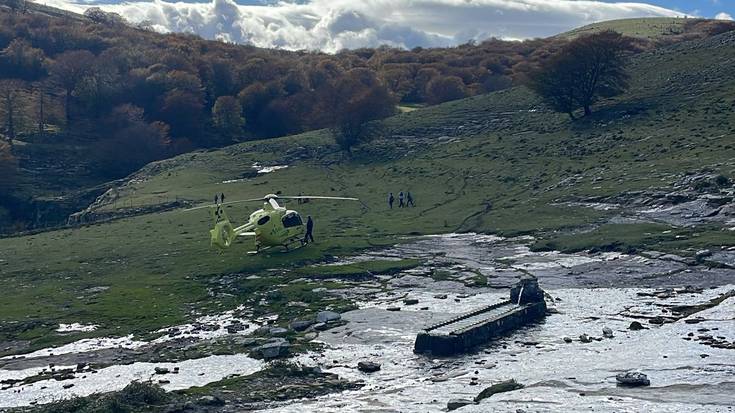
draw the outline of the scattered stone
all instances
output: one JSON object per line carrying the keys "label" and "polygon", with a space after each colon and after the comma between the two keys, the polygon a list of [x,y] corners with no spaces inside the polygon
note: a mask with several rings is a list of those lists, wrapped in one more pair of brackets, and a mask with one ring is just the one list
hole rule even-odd
{"label": "scattered stone", "polygon": [[272,336],[279,337],[287,335],[288,331],[286,328],[279,327],[269,328],[269,334]]}
{"label": "scattered stone", "polygon": [[161,384],[169,384],[170,382],[170,380],[165,379],[162,379],[158,380],[158,383]]}
{"label": "scattered stone", "polygon": [[313,327],[315,330],[322,331],[329,329],[330,327],[328,324],[324,323],[317,323],[313,325]]}
{"label": "scattered stone", "polygon": [[472,405],[477,404],[473,401],[468,399],[451,399],[447,404],[447,409],[448,411],[452,411],[468,405]]}
{"label": "scattered stone", "polygon": [[609,327],[604,327],[602,331],[603,331],[603,336],[607,338],[613,338],[614,336],[612,329],[608,328]]}
{"label": "scattered stone", "polygon": [[58,381],[69,380],[76,378],[74,374],[75,373],[67,372],[65,373],[61,373],[53,375],[53,378]]}
{"label": "scattered stone", "polygon": [[314,324],[314,321],[310,320],[295,320],[290,323],[289,327],[294,330],[297,331],[303,331],[310,327],[310,326]]}
{"label": "scattered stone", "polygon": [[566,343],[571,343],[574,341],[569,337],[564,337],[563,340]]}
{"label": "scattered stone", "polygon": [[636,331],[645,329],[641,323],[637,321],[633,321],[628,328],[629,330]]}
{"label": "scattered stone", "polygon": [[68,389],[74,386],[74,384],[72,383],[67,383],[67,384],[62,385],[63,389]]}
{"label": "scattered stone", "polygon": [[341,319],[341,315],[338,313],[330,311],[322,311],[317,314],[317,319],[316,317],[317,322],[322,323],[326,323],[334,321],[337,321]]}
{"label": "scattered stone", "polygon": [[312,340],[317,338],[318,334],[314,332],[309,332],[304,335],[304,339],[307,340]]}
{"label": "scattered stone", "polygon": [[447,299],[447,294],[438,294],[433,297],[436,299]]}
{"label": "scattered stone", "polygon": [[664,318],[660,316],[656,316],[648,320],[649,323],[652,324],[656,325],[660,325],[664,324],[665,320]]}
{"label": "scattered stone", "polygon": [[378,371],[381,369],[381,365],[379,363],[368,361],[360,361],[357,366],[358,370],[359,370],[366,373],[370,373]]}
{"label": "scattered stone", "polygon": [[396,312],[394,311],[399,311],[402,309],[399,307],[387,307],[386,309],[387,311],[391,311]]}
{"label": "scattered stone", "polygon": [[511,379],[509,380],[503,381],[495,384],[485,389],[479,394],[475,397],[474,401],[479,402],[484,399],[490,397],[495,394],[500,393],[512,391],[521,389],[525,386],[515,381],[515,379]]}
{"label": "scattered stone", "polygon": [[583,334],[579,336],[580,342],[585,343],[590,343],[592,340],[587,334]]}
{"label": "scattered stone", "polygon": [[220,406],[226,404],[223,400],[218,397],[213,396],[209,395],[205,395],[207,396],[203,396],[198,399],[198,404],[208,406]]}
{"label": "scattered stone", "polygon": [[647,386],[651,384],[646,374],[640,372],[632,371],[616,374],[616,379],[619,384],[625,386],[637,387],[638,386]]}
{"label": "scattered stone", "polygon": [[419,300],[415,298],[407,298],[403,300],[403,301],[405,305],[415,305],[419,303]]}
{"label": "scattered stone", "polygon": [[704,258],[712,256],[712,252],[708,249],[702,249],[704,250],[697,251],[695,255],[695,261],[700,262],[704,260]]}
{"label": "scattered stone", "polygon": [[233,323],[227,326],[226,329],[229,334],[235,334],[246,329],[248,325],[237,322],[238,323]]}
{"label": "scattered stone", "polygon": [[288,355],[289,351],[290,345],[286,340],[280,339],[282,340],[273,341],[257,347],[252,350],[251,355],[257,358],[270,359],[276,358]]}
{"label": "scattered stone", "polygon": [[171,371],[168,368],[164,367],[155,367],[154,372],[155,370],[155,374],[160,374],[158,375],[167,374]]}

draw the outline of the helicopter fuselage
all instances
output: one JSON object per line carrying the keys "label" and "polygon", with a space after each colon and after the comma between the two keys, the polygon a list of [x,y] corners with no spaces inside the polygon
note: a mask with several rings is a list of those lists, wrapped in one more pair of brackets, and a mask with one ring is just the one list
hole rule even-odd
{"label": "helicopter fuselage", "polygon": [[256,246],[259,248],[267,246],[286,246],[302,239],[305,232],[305,226],[300,216],[297,211],[289,210],[283,207],[266,202],[263,208],[255,211],[250,216],[248,226],[255,232]]}

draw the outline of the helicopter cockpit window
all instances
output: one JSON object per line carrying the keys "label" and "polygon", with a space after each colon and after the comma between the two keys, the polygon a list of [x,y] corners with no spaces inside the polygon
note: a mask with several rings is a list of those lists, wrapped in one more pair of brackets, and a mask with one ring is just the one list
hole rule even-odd
{"label": "helicopter cockpit window", "polygon": [[270,218],[270,216],[264,216],[257,221],[257,225],[261,226],[264,225],[269,222]]}
{"label": "helicopter cockpit window", "polygon": [[286,228],[293,227],[301,225],[303,225],[301,218],[298,214],[294,213],[290,213],[290,214],[285,215],[282,219],[283,226]]}

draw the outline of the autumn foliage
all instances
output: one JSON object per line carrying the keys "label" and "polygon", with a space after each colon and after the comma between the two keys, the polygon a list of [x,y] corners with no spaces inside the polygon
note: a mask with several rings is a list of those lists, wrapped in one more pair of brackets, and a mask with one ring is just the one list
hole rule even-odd
{"label": "autumn foliage", "polygon": [[[100,169],[108,176],[123,174],[143,161],[171,155],[190,148],[218,146],[241,140],[280,136],[320,128],[331,128],[343,136],[365,135],[355,126],[394,113],[393,104],[435,104],[503,89],[528,81],[534,71],[567,42],[562,39],[537,39],[520,42],[495,39],[449,48],[407,50],[385,47],[345,50],[335,54],[266,49],[206,40],[187,34],[161,34],[127,24],[121,17],[92,7],[84,16],[34,11],[35,4],[28,2],[30,10],[22,13],[23,8],[0,9],[0,77],[24,81],[24,91],[14,98],[13,134],[44,133],[44,128],[55,131],[57,139],[82,140],[102,149],[97,153],[131,157],[131,162],[112,162],[99,158]],[[118,130],[100,126],[117,124],[121,112],[129,112],[136,107],[134,119]],[[724,25],[699,23],[695,29],[712,33],[728,29]],[[7,100],[0,108],[4,131],[8,132]],[[595,85],[596,93],[581,105],[587,106],[604,91]],[[346,121],[346,113],[354,115],[352,121]],[[357,72],[362,79],[356,87]]]}

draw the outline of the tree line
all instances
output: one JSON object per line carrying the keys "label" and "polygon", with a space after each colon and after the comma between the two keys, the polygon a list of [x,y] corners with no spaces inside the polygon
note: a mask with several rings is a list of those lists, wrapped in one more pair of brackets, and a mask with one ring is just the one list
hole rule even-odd
{"label": "tree line", "polygon": [[[528,83],[540,92],[563,77],[573,77],[570,62],[578,58],[564,38],[536,39],[523,42],[492,40],[450,48],[404,50],[386,47],[346,50],[332,55],[317,52],[273,50],[206,40],[187,34],[160,34],[127,24],[121,17],[92,7],[83,18],[52,16],[29,12],[20,7],[0,10],[0,115],[4,116],[1,131],[10,145],[19,133],[43,137],[52,133],[56,139],[81,139],[94,147],[101,173],[109,177],[120,177],[151,161],[198,148],[219,146],[242,140],[280,136],[320,128],[332,128],[336,138],[347,150],[367,132],[365,122],[394,114],[395,104],[435,104]],[[622,77],[620,84],[600,83],[588,85],[586,98],[576,89],[549,101],[559,110],[573,113],[569,106],[579,104],[588,110],[595,96],[609,94],[625,86]],[[554,61],[561,71],[538,70]],[[580,44],[576,50],[584,50],[588,45]]]}

